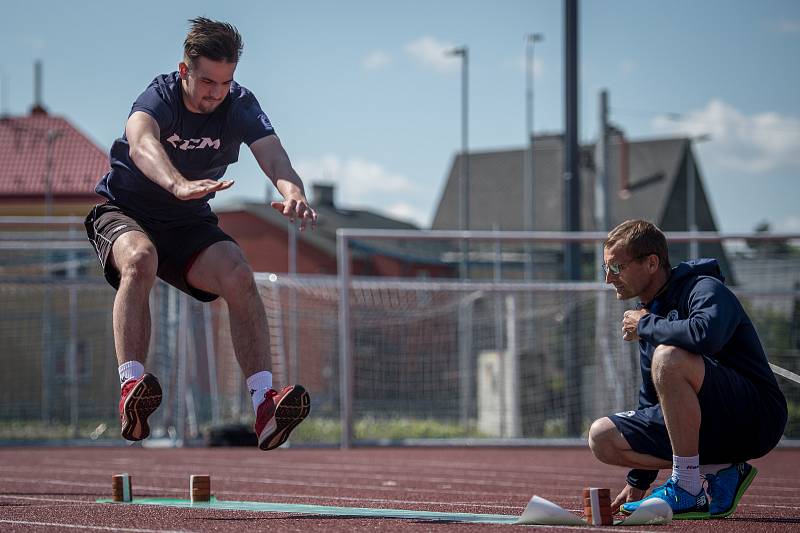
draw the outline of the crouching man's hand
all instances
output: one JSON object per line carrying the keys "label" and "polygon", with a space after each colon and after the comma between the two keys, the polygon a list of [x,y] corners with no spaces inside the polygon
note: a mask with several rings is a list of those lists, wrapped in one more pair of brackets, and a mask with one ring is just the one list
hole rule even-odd
{"label": "crouching man's hand", "polygon": [[636,488],[626,484],[625,488],[618,495],[611,503],[611,509],[612,513],[618,512],[622,504],[630,502],[638,501],[644,498],[646,491],[641,489]]}

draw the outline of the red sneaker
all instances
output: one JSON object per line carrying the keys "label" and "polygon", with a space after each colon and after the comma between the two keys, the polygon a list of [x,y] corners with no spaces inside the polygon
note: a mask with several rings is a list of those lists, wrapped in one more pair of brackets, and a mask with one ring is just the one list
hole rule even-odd
{"label": "red sneaker", "polygon": [[291,431],[306,418],[310,411],[310,397],[301,385],[285,386],[280,392],[270,389],[265,394],[265,399],[258,407],[255,425],[255,431],[258,437],[259,449],[264,450],[269,450],[279,447],[287,440]]}
{"label": "red sneaker", "polygon": [[152,374],[146,373],[139,379],[130,379],[123,384],[119,408],[121,424],[121,436],[130,441],[138,441],[147,438],[151,432],[146,420],[160,405],[162,398],[162,390],[158,381]]}

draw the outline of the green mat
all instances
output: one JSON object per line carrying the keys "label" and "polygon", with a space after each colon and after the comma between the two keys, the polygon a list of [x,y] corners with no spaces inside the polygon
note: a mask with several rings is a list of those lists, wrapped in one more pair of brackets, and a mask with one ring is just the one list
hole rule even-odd
{"label": "green mat", "polygon": [[189,500],[166,498],[135,498],[130,502],[115,502],[107,498],[98,499],[97,503],[111,503],[115,505],[154,505],[171,507],[264,512],[279,513],[294,513],[308,515],[395,519],[418,520],[441,522],[504,524],[509,525],[517,522],[518,516],[491,514],[454,513],[395,509],[344,507],[298,504],[257,502],[219,501],[213,496],[210,502],[193,503]]}

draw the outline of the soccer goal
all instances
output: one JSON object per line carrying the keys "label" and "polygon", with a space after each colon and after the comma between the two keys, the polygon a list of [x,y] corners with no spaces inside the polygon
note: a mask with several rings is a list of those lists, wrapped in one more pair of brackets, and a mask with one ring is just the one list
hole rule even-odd
{"label": "soccer goal", "polygon": [[[255,276],[267,312],[275,384],[302,383],[312,396],[312,414],[293,433],[289,445],[430,444],[465,444],[582,443],[592,419],[636,406],[640,378],[636,344],[622,341],[619,330],[622,314],[635,303],[618,301],[600,278],[600,233],[455,232],[341,230],[338,235],[338,276],[318,276],[260,273]],[[111,313],[115,293],[106,283],[77,219],[56,231],[51,220],[21,221],[0,220],[0,358],[5,370],[0,376],[0,443],[33,441],[108,442],[119,439],[118,413],[119,390]],[[226,436],[252,427],[253,413],[244,379],[236,362],[226,305],[221,300],[205,305],[160,282],[151,293],[152,332],[146,368],[158,376],[165,394],[162,405],[152,418],[150,443],[176,446],[199,443],[212,428],[226,428]],[[786,439],[800,439],[800,325],[800,235],[667,234],[674,265],[697,248],[699,255],[719,258],[726,278],[753,321],[790,405]],[[564,264],[568,249],[579,261],[578,279],[568,279]]]}
{"label": "soccer goal", "polygon": [[[314,397],[314,419],[340,425],[340,433],[329,437],[341,444],[467,442],[514,444],[530,441],[582,442],[590,423],[598,417],[635,407],[640,380],[637,345],[622,341],[618,328],[624,311],[636,303],[618,301],[600,276],[602,233],[456,232],[412,231],[340,230],[338,234],[338,277],[261,275],[259,280],[270,317],[275,366],[286,370],[288,379],[304,382]],[[765,344],[772,360],[797,372],[798,352],[790,333],[772,335],[771,316],[790,329],[798,321],[798,302],[796,240],[767,257],[755,250],[775,239],[701,234],[670,234],[671,258],[677,264],[695,245],[702,255],[719,257],[726,275],[756,321],[765,325]],[[567,246],[575,246],[581,263],[580,280],[565,280],[563,261]]]}

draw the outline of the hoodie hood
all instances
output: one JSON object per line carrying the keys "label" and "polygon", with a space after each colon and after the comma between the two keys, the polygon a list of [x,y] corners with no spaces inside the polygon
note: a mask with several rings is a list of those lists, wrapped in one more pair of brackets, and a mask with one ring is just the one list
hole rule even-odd
{"label": "hoodie hood", "polygon": [[680,285],[684,281],[690,278],[701,276],[709,276],[717,279],[724,283],[725,279],[721,272],[719,264],[717,260],[712,258],[702,258],[683,262],[673,268],[670,277],[670,286],[674,283]]}
{"label": "hoodie hood", "polygon": [[685,290],[691,287],[696,279],[703,276],[713,277],[723,283],[725,280],[717,260],[712,258],[701,258],[680,263],[677,267],[673,267],[666,288],[650,302],[642,306],[653,312],[664,314],[669,310],[677,307],[682,300]]}

